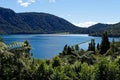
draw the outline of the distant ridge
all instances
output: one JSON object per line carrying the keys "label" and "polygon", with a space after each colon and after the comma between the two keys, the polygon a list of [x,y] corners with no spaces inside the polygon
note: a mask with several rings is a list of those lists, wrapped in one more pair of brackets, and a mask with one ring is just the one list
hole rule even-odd
{"label": "distant ridge", "polygon": [[112,25],[108,28],[105,30],[108,32],[109,36],[114,37],[120,37],[120,22]]}
{"label": "distant ridge", "polygon": [[[110,24],[108,25],[108,24],[97,24],[95,26],[92,26],[94,28],[93,30],[94,30],[94,32],[92,32],[89,34],[90,36],[101,36],[103,32],[107,32],[109,37],[110,36],[110,37],[120,37],[120,22],[115,24]],[[92,30],[89,29],[91,32]],[[97,25],[97,27],[95,27]],[[88,27],[91,28],[91,27]],[[100,26],[99,26],[100,25]],[[95,29],[96,28],[96,29]]]}
{"label": "distant ridge", "polygon": [[110,24],[96,23],[98,24],[93,25],[87,28],[92,32],[89,33],[101,32],[108,28],[110,25]]}
{"label": "distant ridge", "polygon": [[64,19],[51,14],[45,13],[31,12],[17,13],[14,11],[10,9],[6,8],[4,8],[0,7],[0,34],[25,34],[23,33],[28,34],[34,34],[32,33],[39,34],[54,34],[52,33],[58,34],[56,33],[61,34],[59,33],[63,34],[67,33],[72,34],[70,33],[75,34],[89,34],[93,36],[99,36],[105,31],[107,31],[108,32],[110,36],[119,36],[120,32],[120,23],[114,24],[107,24],[99,23],[94,25],[87,28],[78,27],[76,26]]}

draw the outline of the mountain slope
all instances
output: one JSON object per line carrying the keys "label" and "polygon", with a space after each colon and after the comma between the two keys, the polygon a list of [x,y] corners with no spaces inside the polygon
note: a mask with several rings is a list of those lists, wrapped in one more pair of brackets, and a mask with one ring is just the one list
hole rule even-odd
{"label": "mountain slope", "polygon": [[15,13],[13,10],[4,8],[0,8],[0,30],[2,30],[6,33],[12,33],[25,32],[26,30],[29,31],[30,29],[28,25],[24,22],[23,23],[22,17]]}
{"label": "mountain slope", "polygon": [[93,25],[89,27],[87,28],[89,29],[87,29],[89,33],[88,34],[92,35],[97,33],[101,33],[105,31],[109,26],[109,24],[98,23],[98,24]]}
{"label": "mountain slope", "polygon": [[43,30],[47,33],[50,32],[48,33],[53,33],[68,32],[73,33],[78,30],[83,29],[78,27],[77,27],[65,20],[61,18],[50,14],[44,13],[20,13],[19,15],[24,18],[23,21],[27,23],[33,30]]}
{"label": "mountain slope", "polygon": [[[119,23],[113,24],[108,24],[110,25],[106,24],[100,24],[102,25],[95,27],[96,26],[91,26],[94,28],[92,29],[96,31],[94,32],[92,32],[88,35],[93,36],[101,36],[103,32],[107,32],[108,34],[108,36],[113,37],[120,37],[120,21]],[[91,31],[93,30],[88,29]],[[90,28],[91,28],[91,27],[90,26]]]}
{"label": "mountain slope", "polygon": [[108,32],[109,36],[113,36],[120,37],[120,22],[112,25],[108,28],[105,30]]}
{"label": "mountain slope", "polygon": [[104,30],[105,30],[111,25],[107,24],[99,23],[94,25],[93,25],[89,27],[88,26],[89,33],[93,33],[104,32]]}
{"label": "mountain slope", "polygon": [[50,14],[44,13],[33,13],[35,12],[31,13],[33,12],[29,13],[16,13],[12,10],[11,9],[1,8],[0,6],[0,33],[4,33],[2,34],[7,33],[60,33],[64,32],[75,33],[82,33],[82,30],[80,29],[84,29],[79,27],[78,27],[65,20],[61,18]]}
{"label": "mountain slope", "polygon": [[46,13],[29,12],[27,13],[17,13],[10,9],[0,7],[0,34],[10,34],[19,33],[17,34],[24,33],[67,33],[65,32],[70,33],[85,34],[89,34],[93,36],[100,36],[102,32],[107,31],[108,31],[109,35],[112,36],[119,36],[120,30],[120,23],[111,25],[99,23],[94,25],[87,28],[84,28],[78,27],[69,22],[62,18],[58,17],[57,16]]}

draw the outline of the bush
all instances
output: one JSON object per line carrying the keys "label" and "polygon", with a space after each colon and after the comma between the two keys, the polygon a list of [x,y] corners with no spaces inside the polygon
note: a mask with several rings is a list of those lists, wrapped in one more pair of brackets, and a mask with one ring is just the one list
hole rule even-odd
{"label": "bush", "polygon": [[61,66],[61,59],[59,57],[55,57],[53,58],[52,67],[54,68],[60,66]]}

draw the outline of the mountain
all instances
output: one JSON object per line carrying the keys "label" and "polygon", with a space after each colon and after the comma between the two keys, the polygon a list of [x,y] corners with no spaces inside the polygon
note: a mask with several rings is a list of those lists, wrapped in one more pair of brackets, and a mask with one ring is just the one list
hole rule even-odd
{"label": "mountain", "polygon": [[41,30],[45,32],[46,33],[60,33],[64,32],[75,33],[80,32],[81,34],[81,29],[84,29],[79,27],[78,27],[65,20],[61,18],[50,14],[44,13],[36,13],[32,12],[30,13],[19,13],[19,14],[23,19],[24,17],[23,21],[25,22],[30,26],[31,26],[32,29],[36,31],[39,30]]}
{"label": "mountain", "polygon": [[90,31],[90,33],[102,32],[110,26],[109,24],[98,23],[89,27],[88,26],[88,30]]}
{"label": "mountain", "polygon": [[71,33],[85,33],[84,30],[86,29],[78,27],[72,24],[64,19],[61,18],[47,13],[37,13],[33,12],[25,13],[17,13],[10,9],[0,7],[0,34],[4,34],[6,33],[10,34],[19,33],[62,33],[66,32]]}
{"label": "mountain", "polygon": [[22,32],[29,31],[31,30],[28,25],[24,22],[22,17],[15,13],[13,10],[4,8],[0,8],[0,31],[1,29],[0,33],[18,33]]}
{"label": "mountain", "polygon": [[107,24],[100,23],[93,25],[89,27],[88,26],[89,35],[92,36],[101,36],[101,35],[106,29],[110,27],[110,24]]}
{"label": "mountain", "polygon": [[55,33],[66,33],[83,34],[89,34],[91,36],[99,36],[105,31],[107,31],[110,37],[111,36],[119,36],[120,32],[120,23],[114,24],[105,24],[99,23],[94,25],[87,28],[84,28],[78,27],[69,22],[64,19],[51,14],[45,13],[30,12],[22,13],[17,13],[14,11],[10,9],[6,8],[4,8],[0,7],[0,34],[14,34],[18,33],[16,34],[31,33],[43,33],[41,34],[48,33],[46,34]]}
{"label": "mountain", "polygon": [[106,31],[108,32],[109,36],[111,36],[112,38],[112,36],[116,37],[120,37],[120,22],[115,24],[114,24],[110,26],[110,27],[105,30]]}
{"label": "mountain", "polygon": [[113,37],[120,37],[120,21],[119,23],[113,24],[108,24],[110,25],[106,24],[98,24],[100,25],[96,24],[94,27],[94,25],[88,28],[91,32],[92,30],[93,28],[93,32],[92,32],[88,35],[93,36],[101,36],[103,32],[107,32],[108,34],[108,36]]}

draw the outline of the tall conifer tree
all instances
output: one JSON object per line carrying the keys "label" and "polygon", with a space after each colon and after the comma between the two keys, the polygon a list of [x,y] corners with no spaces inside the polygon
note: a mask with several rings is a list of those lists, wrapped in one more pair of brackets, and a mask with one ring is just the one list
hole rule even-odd
{"label": "tall conifer tree", "polygon": [[102,36],[102,40],[100,48],[100,54],[105,54],[110,47],[110,44],[109,39],[107,33],[108,32],[104,32]]}

